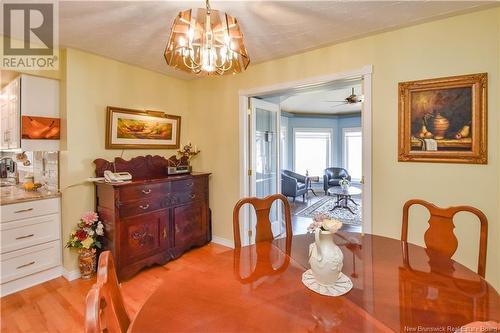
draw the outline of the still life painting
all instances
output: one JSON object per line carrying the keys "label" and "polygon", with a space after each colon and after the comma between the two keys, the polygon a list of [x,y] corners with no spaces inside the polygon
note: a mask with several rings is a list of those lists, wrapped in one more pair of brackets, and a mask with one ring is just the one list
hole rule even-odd
{"label": "still life painting", "polygon": [[180,122],[181,118],[177,116],[168,115],[162,112],[154,111],[144,111],[127,109],[112,107],[107,107],[107,125],[106,148],[111,149],[144,148],[174,149],[179,148],[180,134]]}
{"label": "still life painting", "polygon": [[487,96],[487,73],[477,74],[399,83],[399,161],[434,162],[468,163],[487,164],[486,120],[487,108],[486,100]]}

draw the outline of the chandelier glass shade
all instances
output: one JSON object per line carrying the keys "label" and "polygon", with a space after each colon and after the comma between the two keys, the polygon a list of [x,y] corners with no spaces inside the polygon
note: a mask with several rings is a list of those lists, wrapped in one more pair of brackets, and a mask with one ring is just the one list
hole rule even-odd
{"label": "chandelier glass shade", "polygon": [[164,54],[167,64],[173,67],[190,73],[210,75],[220,75],[240,73],[248,67],[250,60],[243,41],[243,37],[237,20],[226,13],[211,9],[207,0],[207,9],[191,9],[180,12],[173,22],[169,39]]}

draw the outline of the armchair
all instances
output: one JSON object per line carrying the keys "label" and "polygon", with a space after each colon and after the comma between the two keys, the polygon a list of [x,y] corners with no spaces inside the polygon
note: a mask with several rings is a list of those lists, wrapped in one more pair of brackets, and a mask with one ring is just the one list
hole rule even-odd
{"label": "armchair", "polygon": [[325,178],[323,182],[325,194],[328,195],[328,194],[327,190],[331,187],[335,186],[339,186],[339,183],[342,178],[346,178],[347,180],[351,181],[351,177],[348,173],[346,169],[342,168],[334,167],[330,168],[325,169],[323,178]]}
{"label": "armchair", "polygon": [[305,200],[305,195],[307,192],[307,177],[288,170],[282,170],[281,175],[281,193],[287,197],[293,197],[294,202],[296,197],[302,195],[304,202]]}

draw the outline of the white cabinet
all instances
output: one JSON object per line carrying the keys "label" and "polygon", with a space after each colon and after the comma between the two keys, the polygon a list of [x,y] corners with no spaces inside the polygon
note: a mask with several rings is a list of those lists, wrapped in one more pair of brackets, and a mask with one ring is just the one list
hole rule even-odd
{"label": "white cabinet", "polygon": [[47,117],[59,117],[59,81],[45,78],[27,75],[21,75],[21,95],[22,99],[21,110],[21,114],[25,115]]}
{"label": "white cabinet", "polygon": [[48,242],[59,239],[60,232],[59,223],[59,214],[53,214],[49,215],[41,216],[26,219],[3,223],[0,223],[1,244],[1,252],[9,252],[21,249],[35,245]]}
{"label": "white cabinet", "polygon": [[[21,75],[21,116],[53,118],[59,118],[59,81],[40,77],[25,75]],[[32,151],[58,151],[60,148],[60,140],[40,139],[31,139],[23,137],[21,140],[21,146],[23,150]],[[47,125],[41,124],[39,129],[43,131],[44,127],[48,128]]]}
{"label": "white cabinet", "polygon": [[1,237],[0,250],[0,291],[2,296],[21,290],[62,275],[62,256],[60,212],[60,197],[6,205],[1,206],[0,233]]}
{"label": "white cabinet", "polygon": [[[14,292],[25,288],[22,288],[17,290],[9,290],[9,283],[27,277],[31,278],[32,283],[26,286],[26,288],[45,281],[37,281],[33,279],[33,275],[55,267],[60,266],[61,260],[61,242],[59,240],[21,249],[17,251],[7,253],[2,255],[2,262],[1,260],[2,270],[0,276],[0,281],[2,288],[2,296],[6,295],[9,291]],[[8,292],[4,292],[6,288]]]}
{"label": "white cabinet", "polygon": [[[22,122],[23,116],[30,117],[59,118],[59,81],[45,78],[22,74],[17,78],[2,89],[1,95],[1,129],[0,150],[19,149],[27,151],[58,151],[60,140],[41,138],[34,139],[29,137],[22,137]],[[27,118],[33,122],[38,121],[31,118]]]}
{"label": "white cabinet", "polygon": [[60,211],[59,200],[57,197],[52,199],[38,200],[5,205],[1,206],[1,222],[3,223],[18,220],[57,213]]}
{"label": "white cabinet", "polygon": [[3,88],[0,95],[0,110],[1,114],[0,147],[1,150],[18,149],[21,147],[20,134],[20,113],[21,108],[20,97],[20,77],[18,77]]}

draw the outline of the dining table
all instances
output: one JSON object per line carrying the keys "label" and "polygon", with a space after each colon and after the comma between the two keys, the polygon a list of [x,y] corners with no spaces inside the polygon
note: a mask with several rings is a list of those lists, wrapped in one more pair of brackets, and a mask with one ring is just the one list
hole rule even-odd
{"label": "dining table", "polygon": [[129,332],[357,332],[454,332],[467,323],[478,321],[500,321],[500,295],[485,279],[463,265],[438,253],[420,246],[394,239],[377,235],[345,232],[339,232],[334,235],[334,241],[343,252],[343,265],[342,272],[352,280],[353,288],[344,295],[335,297],[321,295],[307,288],[302,282],[302,275],[309,267],[309,249],[314,240],[314,234],[301,234],[223,251],[203,259],[203,265],[190,264],[177,270],[153,292],[139,311],[129,328]]}

